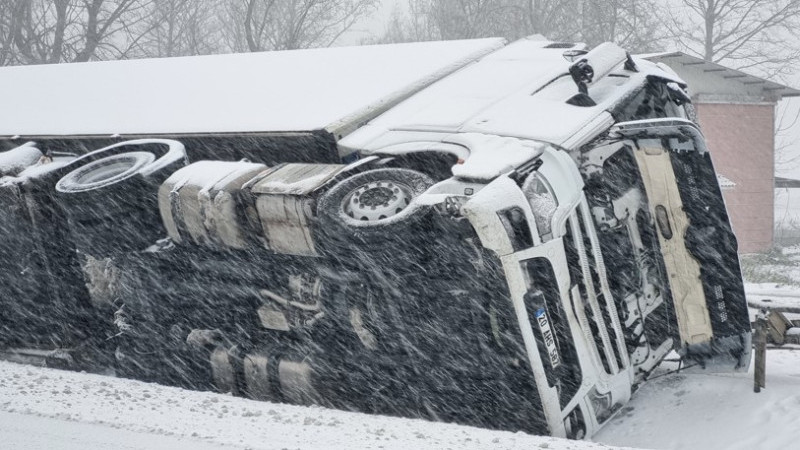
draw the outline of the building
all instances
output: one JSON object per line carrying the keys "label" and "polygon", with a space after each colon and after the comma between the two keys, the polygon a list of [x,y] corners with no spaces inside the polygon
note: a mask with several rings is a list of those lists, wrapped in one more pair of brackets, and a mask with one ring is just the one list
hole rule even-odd
{"label": "building", "polygon": [[800,91],[774,82],[679,52],[648,55],[651,61],[663,63],[669,66],[689,84],[690,93],[717,172],[721,175],[721,185],[734,231],[738,239],[740,253],[764,252],[773,246],[774,233],[775,143],[775,113],[777,102],[786,97],[800,96]]}

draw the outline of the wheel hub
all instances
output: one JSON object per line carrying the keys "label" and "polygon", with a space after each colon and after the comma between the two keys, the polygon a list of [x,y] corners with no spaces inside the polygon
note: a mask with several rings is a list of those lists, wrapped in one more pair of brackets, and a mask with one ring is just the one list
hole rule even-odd
{"label": "wheel hub", "polygon": [[400,183],[388,181],[377,181],[364,184],[355,189],[351,195],[347,197],[343,206],[347,215],[358,220],[367,221],[376,221],[386,219],[399,213],[409,205],[411,197],[411,188]]}

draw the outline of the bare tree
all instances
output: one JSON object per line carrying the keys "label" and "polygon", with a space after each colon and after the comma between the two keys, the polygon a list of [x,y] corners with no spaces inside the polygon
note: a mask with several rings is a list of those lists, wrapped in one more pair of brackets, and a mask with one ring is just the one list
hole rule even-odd
{"label": "bare tree", "polygon": [[[569,5],[576,5],[578,0],[408,0],[406,5],[407,15],[398,9],[394,12],[384,35],[376,40],[380,42],[417,41],[479,38],[484,37],[506,37],[511,39],[530,34],[530,29],[537,29],[536,33],[547,34],[549,30],[564,31],[564,21],[552,20],[556,15],[560,19],[564,18]],[[578,28],[575,19],[569,27],[572,32]]]}
{"label": "bare tree", "polygon": [[796,130],[800,120],[800,106],[793,102],[781,102],[776,109],[775,132],[775,167],[784,170],[795,170],[800,164],[800,149],[797,144]]}
{"label": "bare tree", "polygon": [[14,5],[11,1],[0,1],[0,65],[8,65],[14,58],[14,51],[12,50],[14,27],[12,10]]}
{"label": "bare tree", "polygon": [[219,14],[222,10],[222,4],[215,0],[158,0],[154,5],[152,13],[148,18],[147,31],[141,40],[140,51],[144,56],[155,57],[164,57],[209,54],[222,52],[221,23],[219,19]]}
{"label": "bare tree", "polygon": [[660,47],[667,34],[666,29],[659,15],[658,4],[653,0],[607,0],[602,2],[592,1],[582,1],[580,12],[580,26],[577,32],[577,39],[593,46],[603,42],[614,42],[632,52],[641,52],[654,51]]}
{"label": "bare tree", "polygon": [[445,40],[453,39],[476,38],[490,36],[501,36],[510,34],[517,25],[518,21],[515,0],[440,0],[427,2],[427,13],[433,26],[438,32],[437,38]]}
{"label": "bare tree", "polygon": [[401,9],[395,5],[390,17],[385,25],[383,33],[378,36],[372,36],[362,40],[361,44],[369,45],[374,44],[394,43],[416,41],[425,39],[416,39],[411,36],[411,26],[408,18]]}
{"label": "bare tree", "polygon": [[330,46],[360,19],[373,12],[379,0],[238,0],[230,4],[227,13],[228,19],[226,33],[230,48],[234,51],[244,51],[281,50]]}
{"label": "bare tree", "polygon": [[75,22],[75,13],[68,0],[55,0],[50,2],[19,0],[8,0],[0,2],[0,28],[2,47],[0,61],[4,65],[14,64],[47,63],[59,62],[63,59],[69,44],[68,35],[71,27]]}
{"label": "bare tree", "polygon": [[96,59],[121,59],[139,56],[134,52],[138,47],[138,42],[147,31],[148,18],[152,15],[154,0],[83,0],[79,2],[64,0],[71,4],[75,4],[80,18],[80,32],[73,35],[73,42],[74,55],[70,60],[80,62]]}
{"label": "bare tree", "polygon": [[797,28],[800,24],[800,0],[679,0],[677,8],[669,8],[667,13],[670,18],[670,29],[682,50],[714,62],[722,62],[743,69],[753,68],[768,76],[788,73],[793,70],[800,53],[797,43]]}
{"label": "bare tree", "polygon": [[409,0],[403,6],[396,4],[382,34],[362,40],[362,44],[381,44],[405,42],[416,42],[442,39],[442,32],[438,27],[437,21],[432,20],[433,15],[432,10],[433,6],[431,0]]}
{"label": "bare tree", "polygon": [[582,2],[578,0],[527,0],[518,3],[524,22],[523,34],[540,34],[554,40],[577,40],[581,30],[581,20]]}
{"label": "bare tree", "polygon": [[614,41],[635,51],[653,50],[664,35],[657,17],[655,0],[610,0],[602,2],[594,0],[408,0],[408,17],[396,12],[385,35],[376,41],[383,42],[416,40],[455,39],[500,36],[512,39],[534,34],[540,34],[550,39],[563,41],[584,42],[593,45],[606,41]]}
{"label": "bare tree", "polygon": [[0,60],[3,64],[28,64],[120,58],[128,57],[142,31],[141,27],[150,13],[153,0],[0,0],[0,40],[3,44]]}

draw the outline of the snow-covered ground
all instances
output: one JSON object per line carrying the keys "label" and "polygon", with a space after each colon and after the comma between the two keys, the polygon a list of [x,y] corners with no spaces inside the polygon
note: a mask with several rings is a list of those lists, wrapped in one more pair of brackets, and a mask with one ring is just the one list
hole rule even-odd
{"label": "snow-covered ground", "polygon": [[[613,445],[657,449],[752,450],[793,449],[800,448],[800,347],[793,350],[784,349],[770,349],[767,354],[766,389],[754,394],[752,367],[748,374],[720,374],[686,373],[672,374],[652,379],[643,386],[621,413],[602,429],[594,440]],[[675,368],[665,363],[663,369]]]}
{"label": "snow-covered ground", "polygon": [[108,425],[76,422],[59,418],[54,418],[24,414],[0,412],[0,434],[1,448],[8,449],[47,450],[93,450],[104,449],[127,450],[170,450],[177,449],[216,450],[226,448],[225,446],[209,443],[194,439],[143,432],[135,432]]}
{"label": "snow-covered ground", "polygon": [[202,450],[219,448],[234,449],[437,449],[534,449],[585,450],[610,448],[604,445],[452,425],[337,411],[320,408],[272,404],[212,393],[196,392],[122,379],[0,362],[0,448],[19,450],[190,449]]}
{"label": "snow-covered ground", "polygon": [[594,439],[598,443],[582,442],[403,419],[252,401],[220,394],[196,392],[121,379],[0,362],[0,448],[35,450],[120,449],[403,449],[569,449],[576,450],[631,447],[657,449],[791,449],[800,446],[800,351],[768,350],[767,387],[758,394],[753,392],[752,370],[747,374],[667,373],[675,368],[668,363],[661,368],[661,374],[644,385],[631,401]]}

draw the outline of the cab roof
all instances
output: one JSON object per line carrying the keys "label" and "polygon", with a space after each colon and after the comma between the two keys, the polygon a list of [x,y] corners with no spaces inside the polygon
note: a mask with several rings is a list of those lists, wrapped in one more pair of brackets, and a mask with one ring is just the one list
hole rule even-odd
{"label": "cab roof", "polygon": [[597,104],[593,106],[577,106],[567,101],[578,93],[578,88],[569,72],[574,62],[565,57],[565,51],[584,49],[580,45],[549,42],[535,38],[527,38],[515,42],[482,58],[477,62],[437,82],[401,103],[340,142],[340,147],[369,152],[395,140],[392,135],[425,132],[430,139],[430,133],[480,133],[534,140],[567,147],[571,141],[577,141],[611,125],[614,120],[608,111],[623,98],[644,83],[647,77],[653,75],[683,84],[673,72],[649,61],[633,58],[637,70],[627,70],[625,52],[616,46],[616,57],[623,56],[618,61],[607,58],[601,64],[610,64],[611,70],[605,74],[597,74],[597,79],[588,87],[588,94]]}

